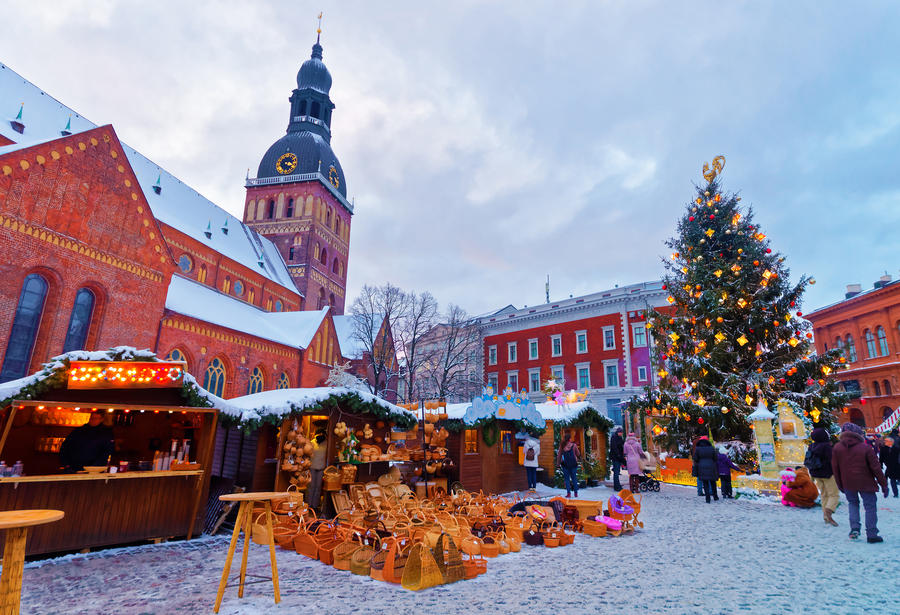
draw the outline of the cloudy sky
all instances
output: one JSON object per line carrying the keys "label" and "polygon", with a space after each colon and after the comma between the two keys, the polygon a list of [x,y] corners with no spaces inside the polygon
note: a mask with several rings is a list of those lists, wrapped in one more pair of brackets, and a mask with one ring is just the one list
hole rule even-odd
{"label": "cloudy sky", "polygon": [[806,294],[806,311],[842,298],[846,283],[870,284],[885,272],[899,276],[900,5],[892,2],[538,2],[534,1],[425,3],[356,1],[211,2],[71,0],[55,3],[4,1],[0,60],[92,121],[113,124],[122,139],[239,217],[248,167],[253,175],[264,151],[285,132],[296,73],[314,43],[317,12],[324,10],[323,57],[333,76],[333,146],[346,172],[349,195],[355,199],[348,292],[351,299],[362,284],[389,281],[407,289],[430,290],[443,305],[452,301],[477,314],[500,306],[542,303],[547,273],[554,300],[659,277],[667,238],[700,176],[701,164],[719,153],[726,156],[725,189],[739,191],[794,273],[813,274],[819,283]]}

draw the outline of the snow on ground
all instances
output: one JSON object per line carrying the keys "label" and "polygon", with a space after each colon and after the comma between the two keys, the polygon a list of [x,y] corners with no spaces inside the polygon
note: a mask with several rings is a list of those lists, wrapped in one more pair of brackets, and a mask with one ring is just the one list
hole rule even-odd
{"label": "snow on ground", "polygon": [[[488,572],[477,579],[415,592],[334,569],[291,552],[277,550],[282,602],[274,606],[270,582],[247,586],[244,599],[237,599],[237,588],[228,588],[220,612],[227,615],[307,612],[324,614],[430,613],[661,613],[848,614],[881,609],[897,581],[896,557],[900,550],[900,500],[879,498],[879,526],[886,542],[877,546],[848,540],[847,506],[843,502],[836,515],[841,527],[825,527],[819,508],[803,510],[740,500],[708,504],[691,488],[663,485],[661,493],[645,494],[641,517],[646,526],[634,535],[611,538],[577,537],[574,545],[555,549],[523,546],[522,552],[488,560]],[[197,540],[104,551],[26,564],[21,612],[37,615],[50,613],[140,615],[211,613],[229,539],[218,535]],[[268,573],[268,549],[252,544],[249,573]],[[581,499],[605,499],[612,491],[603,487],[581,491]],[[231,573],[239,570],[239,550]]]}

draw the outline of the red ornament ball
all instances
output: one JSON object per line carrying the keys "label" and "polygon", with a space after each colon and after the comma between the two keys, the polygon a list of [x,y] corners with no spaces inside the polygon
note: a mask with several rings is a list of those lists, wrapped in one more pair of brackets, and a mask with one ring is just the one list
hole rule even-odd
{"label": "red ornament ball", "polygon": [[699,425],[700,424],[704,424],[705,421],[704,420],[702,417],[699,417],[697,421]]}
{"label": "red ornament ball", "polygon": [[666,290],[667,289],[667,285],[665,284],[662,285],[662,290]]}
{"label": "red ornament ball", "polygon": [[798,311],[797,314],[798,317],[801,317],[802,316],[802,312]]}
{"label": "red ornament ball", "polygon": [[808,386],[812,386],[815,382],[812,378],[808,378],[806,382],[806,383]]}
{"label": "red ornament ball", "polygon": [[770,253],[773,251],[769,248],[767,248],[766,251],[766,253]]}
{"label": "red ornament ball", "polygon": [[710,214],[709,218],[712,219],[716,218],[715,217],[714,214]]}
{"label": "red ornament ball", "polygon": [[860,399],[860,404],[863,405],[865,405],[867,402],[867,400],[863,398]]}
{"label": "red ornament ball", "polygon": [[791,301],[790,303],[790,307],[795,307],[795,301]]}
{"label": "red ornament ball", "polygon": [[779,381],[780,384],[785,384],[786,381],[785,378],[780,378]]}
{"label": "red ornament ball", "polygon": [[694,216],[689,216],[689,221],[694,221]]}

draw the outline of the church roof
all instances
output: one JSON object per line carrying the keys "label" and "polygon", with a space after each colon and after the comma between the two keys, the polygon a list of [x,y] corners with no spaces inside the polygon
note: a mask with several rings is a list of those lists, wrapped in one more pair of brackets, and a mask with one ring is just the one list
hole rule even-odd
{"label": "church roof", "polygon": [[[226,211],[137,151],[123,143],[123,147],[153,214],[156,219],[180,231],[293,292],[298,292],[290,276],[283,259],[274,244],[243,224],[241,220]],[[96,125],[46,93],[5,65],[0,62],[0,134],[16,143],[0,148],[0,154],[60,138],[68,121],[73,134],[96,128]],[[11,125],[23,101],[22,134],[15,131]],[[209,225],[213,231],[212,238],[207,238],[204,233]],[[158,195],[153,188],[158,179],[161,189]],[[228,234],[220,231],[227,221]]]}
{"label": "church roof", "polygon": [[337,315],[332,317],[336,334],[338,338],[342,356],[351,359],[361,359],[366,349],[366,345],[354,335],[355,328],[354,323],[354,316],[350,315]]}
{"label": "church roof", "polygon": [[281,177],[276,166],[283,155],[290,152],[297,156],[297,165],[290,175],[319,173],[328,179],[331,184],[342,196],[346,197],[346,183],[342,168],[336,156],[328,143],[320,135],[304,130],[297,132],[289,132],[271,145],[262,158],[257,173],[257,178]]}
{"label": "church roof", "polygon": [[302,65],[297,76],[297,81],[298,89],[303,89],[307,88],[315,90],[327,95],[329,94],[332,83],[332,78],[327,68],[322,60],[322,54],[323,48],[318,42],[313,46],[311,58],[305,61]]}

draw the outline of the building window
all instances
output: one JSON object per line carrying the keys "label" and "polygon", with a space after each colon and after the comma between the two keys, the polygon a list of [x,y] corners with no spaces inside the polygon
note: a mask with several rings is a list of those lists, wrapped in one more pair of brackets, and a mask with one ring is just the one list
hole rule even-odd
{"label": "building window", "polygon": [[272,310],[273,303],[273,299],[270,297],[266,298],[265,311],[271,312]]}
{"label": "building window", "polygon": [[893,395],[892,394],[892,388],[890,383],[888,380],[884,380],[883,383],[883,391],[884,395],[889,396]]}
{"label": "building window", "polygon": [[854,341],[852,336],[848,334],[846,337],[846,342],[845,347],[848,361],[852,362],[856,362],[858,357],[856,352],[855,345]]}
{"label": "building window", "polygon": [[264,385],[264,381],[262,372],[259,367],[255,367],[252,372],[249,380],[247,394],[255,394],[263,391]]}
{"label": "building window", "polygon": [[243,295],[244,291],[244,285],[240,280],[236,280],[234,284],[233,291],[235,295],[239,297]]}
{"label": "building window", "polygon": [[874,396],[879,397],[877,396],[881,396],[880,384],[877,380],[873,382]]}
{"label": "building window", "polygon": [[508,362],[517,362],[517,342],[512,342],[507,344],[508,348]]}
{"label": "building window", "polygon": [[506,454],[513,454],[513,440],[514,436],[512,431],[508,430],[500,430],[500,435],[501,453]]}
{"label": "building window", "polygon": [[878,326],[876,330],[876,335],[878,340],[881,356],[888,356],[889,352],[888,344],[885,331],[882,326]]}
{"label": "building window", "polygon": [[511,372],[507,372],[507,386],[511,388],[514,392],[518,391],[518,371],[513,371]]}
{"label": "building window", "polygon": [[647,332],[645,324],[635,324],[632,329],[633,331],[634,347],[647,347]]}
{"label": "building window", "polygon": [[226,294],[230,292],[231,288],[231,282],[230,277],[226,277],[224,281],[223,282],[222,291]]}
{"label": "building window", "polygon": [[201,283],[205,283],[207,276],[207,269],[205,265],[201,265],[200,269],[199,269],[197,277],[197,281]]}
{"label": "building window", "polygon": [[529,359],[534,360],[538,359],[538,339],[529,339]]}
{"label": "building window", "polygon": [[610,326],[610,327],[603,327],[604,350],[610,350],[615,349],[615,327]]}
{"label": "building window", "polygon": [[276,312],[280,312],[283,311],[283,305],[281,301],[282,300],[276,300],[274,306]]}
{"label": "building window", "polygon": [[320,253],[320,262],[323,264],[327,264],[327,251],[323,246]]}
{"label": "building window", "polygon": [[620,403],[620,399],[607,399],[606,402],[607,407],[606,409],[608,418],[613,421],[614,424],[624,426],[622,409]]}
{"label": "building window", "polygon": [[618,377],[618,359],[611,362],[604,362],[604,371],[606,380],[604,385],[608,388],[619,386]]}
{"label": "building window", "polygon": [[561,335],[551,335],[551,341],[552,349],[551,354],[554,358],[562,355]]}
{"label": "building window", "polygon": [[204,389],[217,396],[222,397],[224,392],[226,376],[225,366],[219,358],[214,358],[210,363],[205,373],[203,385]]}
{"label": "building window", "polygon": [[488,386],[492,388],[494,393],[498,393],[498,376],[495,372],[487,375],[487,382]]}
{"label": "building window", "polygon": [[647,367],[645,366],[639,366],[638,369],[638,381],[643,382],[647,381]]}
{"label": "building window", "polygon": [[576,334],[576,354],[582,354],[587,353],[588,349],[587,342],[587,331],[577,331]]}
{"label": "building window", "polygon": [[875,338],[870,330],[866,329],[864,332],[864,336],[866,343],[868,355],[868,358],[874,358],[878,356],[876,351]]}
{"label": "building window", "polygon": [[293,198],[289,198],[288,201],[285,215],[287,216],[285,217],[293,217],[294,213],[294,202]]}
{"label": "building window", "polygon": [[193,270],[193,262],[190,256],[186,254],[182,254],[179,258],[178,263],[179,268],[183,273],[188,274]]}
{"label": "building window", "polygon": [[323,309],[326,305],[326,299],[325,290],[322,288],[319,289],[317,304],[317,309],[319,310]]}
{"label": "building window", "polygon": [[497,361],[497,345],[492,345],[488,347],[488,365],[496,365]]}
{"label": "building window", "polygon": [[182,362],[187,364],[187,358],[183,351],[178,348],[175,348],[170,351],[166,357],[166,361]]}
{"label": "building window", "polygon": [[291,261],[295,260],[296,255],[295,250],[295,246],[291,246],[289,249],[289,256],[288,260]]}
{"label": "building window", "polygon": [[590,373],[589,364],[587,365],[577,365],[576,367],[577,373],[578,389],[590,389]]}
{"label": "building window", "polygon": [[540,369],[533,369],[529,371],[529,392],[534,393],[539,392],[541,388],[540,377]]}
{"label": "building window", "polygon": [[464,450],[465,454],[478,454],[478,429],[466,429],[464,432]]}
{"label": "building window", "polygon": [[275,202],[274,200],[270,200],[267,211],[267,218],[270,219],[274,218],[275,214]]}
{"label": "building window", "polygon": [[276,387],[278,389],[286,389],[290,388],[290,381],[288,376],[286,372],[282,372],[278,380]]}
{"label": "building window", "polygon": [[564,389],[565,387],[564,371],[563,366],[552,366],[551,369],[552,378],[560,384]]}
{"label": "building window", "polygon": [[31,274],[25,278],[20,295],[14,318],[6,353],[0,375],[0,382],[4,382],[25,376],[27,373],[49,285],[41,275]]}
{"label": "building window", "polygon": [[339,262],[337,258],[334,258],[332,266],[332,272],[336,274],[338,273],[339,266]]}
{"label": "building window", "polygon": [[95,302],[95,297],[93,292],[86,288],[81,288],[77,292],[70,317],[69,325],[64,343],[63,350],[64,353],[76,350],[84,350]]}

